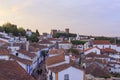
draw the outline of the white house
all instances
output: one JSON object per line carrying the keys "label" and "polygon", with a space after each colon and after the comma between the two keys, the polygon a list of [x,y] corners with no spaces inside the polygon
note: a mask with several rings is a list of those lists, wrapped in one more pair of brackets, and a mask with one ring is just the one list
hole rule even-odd
{"label": "white house", "polygon": [[14,51],[12,54],[18,57],[26,59],[31,60],[36,57],[36,55],[25,50],[21,49],[20,50]]}
{"label": "white house", "polygon": [[80,69],[79,68],[74,66],[71,64],[70,63],[70,57],[68,56],[63,55],[65,54],[59,54],[59,55],[48,57],[46,60],[46,68],[48,72],[47,77],[48,75],[48,79],[46,80],[52,80],[50,79],[55,80],[84,80],[84,71]]}
{"label": "white house", "polygon": [[[22,54],[21,55],[18,53],[19,55],[13,55],[13,54],[11,54],[10,50],[7,49],[0,49],[0,60],[12,60],[13,61],[13,60],[17,62],[21,65],[22,68],[24,68],[26,70],[26,72],[28,72],[30,75],[32,72],[36,68],[36,63],[34,62],[34,60],[27,59],[26,57],[23,56]],[[22,55],[22,56],[21,56]],[[19,56],[19,57],[18,57]]]}
{"label": "white house", "polygon": [[14,55],[10,55],[9,60],[13,60],[17,62],[21,67],[25,69],[27,73],[31,74],[33,72],[34,68],[33,69],[34,65],[33,61],[21,58]]}
{"label": "white house", "polygon": [[41,41],[40,40],[39,45],[40,45],[49,47],[54,45],[54,44],[46,39],[45,39]]}
{"label": "white house", "polygon": [[92,52],[93,52],[97,54],[101,54],[101,50],[97,47],[92,47],[94,48],[89,48],[85,50],[84,51],[85,56],[86,55]]}
{"label": "white house", "polygon": [[8,50],[9,48],[12,52],[20,49],[20,46],[8,46]]}
{"label": "white house", "polygon": [[0,40],[5,42],[8,43],[9,43],[9,38],[0,38]]}
{"label": "white house", "polygon": [[56,56],[60,54],[65,54],[65,50],[63,49],[51,49],[48,53],[49,57]]}
{"label": "white house", "polygon": [[16,61],[8,60],[9,61],[4,60],[0,60],[0,72],[3,74],[0,74],[0,80],[35,80],[32,76],[27,73]]}
{"label": "white house", "polygon": [[84,49],[87,49],[91,47],[95,47],[96,46],[101,49],[106,48],[110,48],[111,46],[111,44],[109,40],[89,40],[89,41],[85,43],[84,47],[86,48]]}
{"label": "white house", "polygon": [[81,39],[79,34],[77,34],[76,39],[76,40],[80,40]]}
{"label": "white house", "polygon": [[48,75],[48,79],[46,80],[52,80],[50,79],[55,80],[84,80],[84,71],[83,71],[80,69],[70,65],[71,64],[64,64],[57,66],[50,68],[49,69],[47,77]]}
{"label": "white house", "polygon": [[114,62],[109,62],[110,68],[110,72],[116,73],[120,73],[120,63]]}
{"label": "white house", "polygon": [[20,58],[25,59],[32,61],[32,69],[35,69],[37,66],[39,62],[38,60],[39,60],[36,54],[28,52],[28,51],[20,49],[21,50],[14,51],[12,54]]}
{"label": "white house", "polygon": [[70,57],[68,56],[63,55],[65,54],[60,54],[58,55],[46,58],[46,66],[47,70],[48,68],[56,66],[67,63],[69,64],[70,62]]}
{"label": "white house", "polygon": [[32,35],[32,31],[28,29],[27,28],[26,34],[27,36],[31,36]]}
{"label": "white house", "polygon": [[55,44],[57,42],[62,42],[62,40],[58,38],[50,38],[46,39],[53,43]]}
{"label": "white house", "polygon": [[72,43],[71,43],[67,41],[63,41],[58,43],[59,48],[66,49],[70,49],[72,47]]}
{"label": "white house", "polygon": [[94,40],[93,43],[93,47],[96,46],[101,49],[108,48],[112,47],[111,46],[111,44],[109,40]]}
{"label": "white house", "polygon": [[0,35],[0,37],[10,38],[8,34],[4,32],[0,32],[1,37]]}
{"label": "white house", "polygon": [[6,49],[0,49],[0,60],[9,60],[10,50]]}

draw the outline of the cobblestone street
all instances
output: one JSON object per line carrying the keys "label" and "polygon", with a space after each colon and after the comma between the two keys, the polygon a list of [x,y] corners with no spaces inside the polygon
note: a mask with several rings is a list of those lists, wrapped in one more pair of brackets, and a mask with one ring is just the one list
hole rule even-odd
{"label": "cobblestone street", "polygon": [[44,62],[42,63],[33,71],[32,76],[37,80],[47,80],[46,71],[45,67],[45,63]]}

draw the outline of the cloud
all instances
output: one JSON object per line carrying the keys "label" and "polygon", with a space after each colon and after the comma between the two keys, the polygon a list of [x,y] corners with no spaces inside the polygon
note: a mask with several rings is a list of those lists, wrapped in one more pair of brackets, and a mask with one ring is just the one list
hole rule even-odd
{"label": "cloud", "polygon": [[27,26],[27,28],[31,28],[34,29],[38,28],[42,32],[48,31],[52,28],[58,28],[62,29],[66,27],[70,27],[71,31],[83,34],[93,34],[104,35],[102,34],[108,35],[108,33],[111,34],[119,34],[115,32],[119,30],[114,28],[114,27],[118,28],[120,24],[120,15],[119,17],[120,11],[120,0],[0,0],[0,15],[1,19],[0,20],[0,24],[7,21],[12,22],[20,26]]}

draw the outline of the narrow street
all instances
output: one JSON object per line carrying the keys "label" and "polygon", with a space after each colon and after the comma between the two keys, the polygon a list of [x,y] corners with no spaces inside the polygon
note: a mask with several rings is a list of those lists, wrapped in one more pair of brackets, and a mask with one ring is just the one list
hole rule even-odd
{"label": "narrow street", "polygon": [[47,80],[47,78],[45,66],[45,62],[42,63],[33,71],[32,76],[37,80]]}

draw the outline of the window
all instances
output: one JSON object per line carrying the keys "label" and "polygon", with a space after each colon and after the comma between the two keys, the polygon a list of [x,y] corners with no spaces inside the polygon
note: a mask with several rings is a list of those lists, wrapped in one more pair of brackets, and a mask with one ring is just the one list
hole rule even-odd
{"label": "window", "polygon": [[16,53],[16,57],[17,56],[20,54]]}
{"label": "window", "polygon": [[64,76],[64,80],[69,80],[69,74],[65,74]]}

